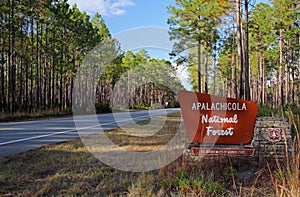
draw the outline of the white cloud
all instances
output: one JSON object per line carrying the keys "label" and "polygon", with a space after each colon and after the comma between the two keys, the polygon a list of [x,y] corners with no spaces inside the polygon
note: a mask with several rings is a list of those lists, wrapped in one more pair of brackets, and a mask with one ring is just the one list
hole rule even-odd
{"label": "white cloud", "polygon": [[105,16],[117,16],[122,15],[126,13],[125,7],[136,5],[130,0],[68,0],[68,4],[72,5],[76,3],[80,11],[85,11],[89,14],[93,14],[97,12],[102,15]]}

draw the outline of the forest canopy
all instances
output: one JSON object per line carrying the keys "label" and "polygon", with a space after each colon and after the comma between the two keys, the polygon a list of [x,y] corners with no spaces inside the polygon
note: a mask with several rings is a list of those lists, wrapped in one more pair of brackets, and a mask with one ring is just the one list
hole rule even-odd
{"label": "forest canopy", "polygon": [[[0,0],[0,18],[1,22],[0,33],[0,111],[4,113],[14,113],[18,112],[31,113],[42,111],[68,111],[72,109],[74,81],[82,62],[90,51],[106,39],[111,39],[111,35],[101,15],[97,13],[91,17],[78,9],[76,5],[71,7],[66,0]],[[106,112],[111,110],[110,104],[112,95],[112,91],[119,78],[128,71],[142,64],[157,62],[163,68],[172,68],[168,74],[173,75],[175,71],[170,62],[150,58],[146,51],[142,50],[135,53],[121,51],[118,42],[114,40],[114,60],[106,67],[104,72],[95,82],[95,104],[98,112]],[[148,108],[154,106],[163,106],[167,101],[174,106],[176,99],[173,91],[159,85],[149,83],[138,86],[130,99],[130,108]],[[173,77],[178,87],[183,88],[177,79]],[[144,76],[149,74],[145,69]]]}
{"label": "forest canopy", "polygon": [[[214,94],[255,101],[260,104],[266,104],[270,106],[284,106],[292,104],[299,105],[300,101],[300,68],[300,5],[298,0],[270,0],[270,4],[262,3],[256,4],[256,0],[174,0],[174,4],[168,7],[168,11],[170,15],[168,22],[170,26],[171,38],[179,40],[175,45],[172,54],[175,56],[178,63],[186,65],[190,73],[190,77],[195,91]],[[182,56],[182,51],[188,51],[187,55]]]}
{"label": "forest canopy", "polygon": [[[256,5],[254,1],[240,0],[188,0],[174,0],[174,4],[165,9],[170,15],[168,22],[170,26],[170,39],[178,40],[171,55],[176,56],[176,63],[187,66],[194,89],[202,92],[255,101],[260,104],[266,104],[274,106],[282,106],[300,103],[300,84],[299,80],[300,48],[300,8],[298,0],[270,0],[271,4],[260,3]],[[71,111],[73,104],[74,79],[88,53],[103,41],[109,39],[113,40],[109,30],[100,14],[96,13],[92,17],[78,9],[76,5],[70,6],[66,0],[0,0],[0,113],[33,113],[43,111]],[[130,71],[145,65],[155,64],[160,66],[160,70],[166,70],[170,79],[177,85],[177,89],[184,89],[176,77],[176,69],[170,61],[154,59],[144,49],[137,52],[121,50],[118,41],[114,40],[114,60],[106,67],[104,72],[95,82],[95,102],[98,112],[110,111],[112,99],[113,90],[118,81],[127,73],[128,89],[132,86]],[[162,107],[167,103],[177,107],[176,99],[177,95],[164,85],[150,82],[137,87],[129,93],[128,108],[141,108]],[[151,76],[151,66],[139,74],[144,77]],[[180,56],[184,50],[189,51]],[[162,78],[166,75],[157,75]]]}

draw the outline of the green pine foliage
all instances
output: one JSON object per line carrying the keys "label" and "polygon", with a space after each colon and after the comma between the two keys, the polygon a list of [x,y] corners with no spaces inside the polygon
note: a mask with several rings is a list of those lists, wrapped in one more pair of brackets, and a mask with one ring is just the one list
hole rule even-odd
{"label": "green pine foliage", "polygon": [[[225,0],[216,0],[212,1],[206,0],[175,0],[173,5],[168,7],[168,11],[170,15],[168,22],[170,26],[171,33],[171,37],[177,41],[174,47],[174,51],[172,55],[176,57],[177,63],[185,65],[189,68],[191,80],[196,91],[199,81],[200,83],[202,92],[208,87],[207,92],[230,97],[248,99],[249,95],[251,100],[263,105],[268,105],[273,107],[286,106],[293,104],[299,106],[300,100],[299,92],[300,88],[299,82],[300,48],[300,8],[299,1],[295,0],[272,0],[270,4],[262,3],[255,4],[255,1],[237,0],[233,1]],[[196,53],[196,46],[202,48]],[[237,30],[241,26],[241,34]],[[246,64],[249,61],[249,70]],[[196,62],[198,57],[198,67]]]}
{"label": "green pine foliage", "polygon": [[[2,0],[0,3],[0,18],[1,22],[0,31],[0,114],[37,114],[41,112],[70,112],[73,104],[72,99],[76,75],[83,61],[92,49],[105,40],[112,38],[109,30],[100,14],[96,13],[92,18],[86,13],[79,10],[76,5],[71,7],[66,0]],[[113,40],[115,48],[110,55],[115,58],[111,64],[107,66],[104,72],[98,81],[98,85],[95,88],[97,93],[95,106],[98,112],[108,112],[112,110],[110,105],[112,90],[124,73],[145,63],[153,62],[144,49],[136,53],[130,52],[126,53],[120,50],[119,42]],[[148,91],[144,91],[142,102],[132,101],[131,105],[144,106],[151,106],[155,104],[150,97],[155,97]],[[169,90],[165,89],[154,91],[154,85],[150,90],[155,93],[155,96],[160,98],[160,105],[164,104],[162,97],[168,95],[170,100],[176,100],[173,93]],[[169,67],[170,63],[166,62],[162,65]],[[139,89],[141,94],[142,88]]]}

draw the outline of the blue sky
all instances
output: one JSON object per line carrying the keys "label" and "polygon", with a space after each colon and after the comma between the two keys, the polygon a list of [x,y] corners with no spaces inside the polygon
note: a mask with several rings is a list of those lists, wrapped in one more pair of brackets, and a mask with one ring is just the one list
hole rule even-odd
{"label": "blue sky", "polygon": [[[165,8],[170,5],[174,5],[174,0],[68,0],[69,3],[72,4],[76,3],[81,11],[86,11],[88,14],[92,15],[97,12],[101,14],[105,21],[112,34],[115,34],[128,29],[146,26],[159,26],[168,27],[167,20],[169,16]],[[261,2],[265,2],[269,3],[269,0],[251,0],[257,3]]]}
{"label": "blue sky", "polygon": [[[167,6],[176,4],[174,0],[67,0],[72,6],[75,2],[81,11],[86,11],[89,15],[93,15],[97,12],[101,14],[112,35],[117,34],[126,30],[148,26],[156,26],[168,28],[167,20],[170,15],[167,12]],[[157,58],[166,58],[170,52],[155,51],[152,50],[151,55]],[[251,3],[256,3],[262,2],[269,3],[269,0],[251,0]]]}

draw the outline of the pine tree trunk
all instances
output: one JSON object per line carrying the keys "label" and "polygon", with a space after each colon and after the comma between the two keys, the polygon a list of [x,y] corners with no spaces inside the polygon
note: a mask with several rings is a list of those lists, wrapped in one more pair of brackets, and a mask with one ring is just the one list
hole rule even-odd
{"label": "pine tree trunk", "polygon": [[216,76],[217,78],[216,74],[217,76],[216,62],[217,61],[216,58],[216,53],[217,53],[216,51],[213,58],[214,58],[213,62],[214,60],[214,64],[213,67],[214,65],[213,78],[213,95],[216,95]]}
{"label": "pine tree trunk", "polygon": [[249,40],[248,23],[248,0],[245,0],[245,34],[245,48],[244,46],[245,51],[244,56],[245,54],[245,63],[244,61],[245,67],[245,99],[247,100],[251,100],[250,93],[250,79],[249,74],[250,76],[249,58]]}
{"label": "pine tree trunk", "polygon": [[11,113],[15,113],[16,111],[16,74],[16,29],[15,6],[14,0],[12,2],[12,20],[13,18],[12,27],[12,42],[11,47],[12,53],[11,51],[12,65],[11,71],[12,79],[12,88],[11,101],[12,105],[11,106]]}
{"label": "pine tree trunk", "polygon": [[284,102],[283,101],[284,97],[283,99],[283,43],[282,39],[283,31],[281,28],[280,32],[279,47],[280,52],[279,57],[279,68],[278,85],[278,104],[279,106],[283,106]]}
{"label": "pine tree trunk", "polygon": [[205,61],[204,76],[204,85],[205,93],[208,94],[208,58],[206,53],[205,55]]}
{"label": "pine tree trunk", "polygon": [[242,31],[242,11],[241,0],[236,0],[236,11],[237,19],[237,33],[238,51],[238,90],[238,98],[241,99],[242,99],[244,94],[243,83],[243,63],[244,58],[243,55],[243,50]]}
{"label": "pine tree trunk", "polygon": [[[25,107],[27,112],[30,112],[28,111],[29,109],[29,60],[28,58],[30,57],[26,57],[25,62],[25,72],[24,70],[25,74]],[[30,21],[29,17],[27,17],[25,29],[26,29],[25,36],[26,34],[26,41],[25,45],[26,45],[25,49],[28,54],[29,50],[29,25]]]}
{"label": "pine tree trunk", "polygon": [[285,66],[285,104],[289,104],[290,96],[290,76],[289,78],[290,74],[290,71],[288,63],[286,63]]}
{"label": "pine tree trunk", "polygon": [[265,103],[264,98],[264,70],[263,66],[264,62],[263,53],[263,49],[260,49],[259,62],[259,88],[258,92],[259,90],[259,101],[262,105],[263,104]]}
{"label": "pine tree trunk", "polygon": [[[237,98],[237,94],[236,81],[236,54],[235,49],[232,50],[231,63],[231,95],[229,95],[233,98]],[[233,47],[235,42],[235,38],[233,35],[232,37],[232,45]],[[234,31],[234,26],[233,29]]]}
{"label": "pine tree trunk", "polygon": [[[47,111],[48,109],[49,111],[49,107],[48,98],[51,96],[49,95],[47,90],[48,86],[48,80],[49,76],[48,63],[49,59],[48,58],[49,54],[48,50],[45,50],[44,53],[44,65],[43,88],[43,105]],[[48,47],[48,28],[46,24],[45,35],[45,46]]]}
{"label": "pine tree trunk", "polygon": [[[30,108],[29,112],[32,113],[35,109],[34,103],[33,90],[33,62],[34,46],[34,35],[35,34],[31,33],[31,54],[32,54],[30,58],[31,62],[30,60]],[[32,14],[31,18],[31,22],[30,27],[31,25],[31,31],[29,32],[34,32],[34,17]],[[32,7],[31,9],[33,9]]]}
{"label": "pine tree trunk", "polygon": [[35,104],[36,106],[36,110],[39,111],[40,111],[40,84],[39,73],[40,75],[39,71],[40,67],[39,60],[39,23],[37,19],[36,24],[36,55],[35,53],[36,57],[35,56],[36,60],[36,71],[35,73],[36,77],[35,75],[36,87],[36,94],[35,96],[36,100]]}
{"label": "pine tree trunk", "polygon": [[[201,79],[201,41],[199,38],[198,45],[198,92],[200,93],[202,92]],[[200,33],[200,30],[199,31]]]}
{"label": "pine tree trunk", "polygon": [[[1,102],[0,101],[1,106],[0,109],[2,112],[5,111],[6,102],[5,89],[5,55],[4,40],[5,38],[3,32],[4,32],[2,26],[1,27],[0,37],[1,55],[1,60],[0,64],[1,68],[1,75],[0,73],[1,79],[1,97],[0,96]],[[5,14],[3,13],[1,13],[1,17],[0,19],[1,21],[5,21]]]}

